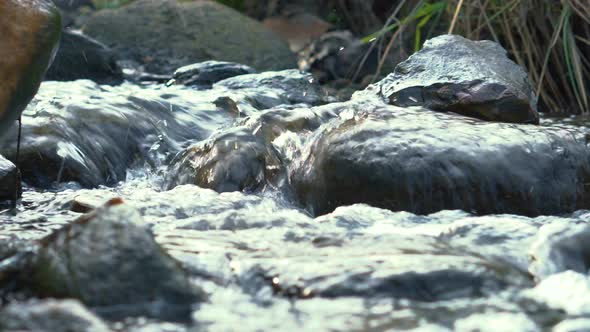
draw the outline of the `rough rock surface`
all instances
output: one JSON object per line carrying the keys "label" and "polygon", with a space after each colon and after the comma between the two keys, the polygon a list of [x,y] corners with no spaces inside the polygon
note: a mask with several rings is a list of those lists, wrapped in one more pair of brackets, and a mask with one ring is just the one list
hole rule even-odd
{"label": "rough rock surface", "polygon": [[118,84],[123,82],[123,75],[121,70],[117,64],[114,52],[104,45],[93,39],[80,33],[66,30],[62,34],[61,42],[54,61],[52,65],[46,73],[45,80],[66,81],[81,79],[89,79],[101,84]]}
{"label": "rough rock surface", "polygon": [[248,66],[236,63],[211,60],[182,67],[178,69],[174,72],[172,80],[167,84],[181,84],[189,86],[203,86],[208,87],[215,83],[225,79],[241,75],[252,74],[256,71]]}
{"label": "rough rock surface", "polygon": [[144,65],[147,71],[162,74],[168,74],[180,67],[194,63],[211,59],[236,62],[248,65],[258,70],[272,70],[296,68],[295,56],[291,52],[286,42],[257,22],[231,9],[213,2],[205,1],[177,2],[173,0],[139,0],[127,6],[112,10],[102,10],[92,15],[85,23],[83,29],[85,33],[112,47],[124,58],[134,60]]}
{"label": "rough rock surface", "polygon": [[357,203],[365,203],[397,211],[411,211],[417,213],[430,213],[446,209],[461,209],[479,214],[508,213],[531,215],[563,213],[590,206],[590,198],[586,185],[589,172],[589,157],[582,131],[572,129],[526,126],[498,123],[487,123],[454,114],[441,113],[419,108],[400,108],[362,99],[350,103],[347,110],[341,112],[340,117],[311,138],[311,145],[291,176],[303,204],[316,214],[328,213],[339,206]]}
{"label": "rough rock surface", "polygon": [[58,42],[61,29],[60,15],[58,11],[50,0],[23,1],[19,0],[5,0],[0,3],[0,11],[2,18],[0,26],[0,75],[1,79],[0,84],[0,137],[4,134],[7,128],[13,125],[37,91],[43,76],[51,61]]}
{"label": "rough rock surface", "polygon": [[398,65],[395,71],[378,84],[382,95],[389,99],[390,104],[401,106],[420,106],[439,111],[456,113],[485,120],[518,123],[538,123],[539,119],[534,91],[525,71],[507,57],[506,52],[499,44],[489,41],[472,41],[456,35],[444,35],[428,40],[424,45],[423,49]]}
{"label": "rough rock surface", "polygon": [[171,318],[185,319],[191,310],[191,306],[205,298],[203,292],[190,282],[187,275],[178,262],[169,256],[155,241],[152,234],[142,224],[141,216],[132,208],[116,200],[111,200],[105,207],[85,216],[48,236],[40,240],[40,249],[33,261],[30,274],[24,276],[33,292],[43,297],[76,298],[104,315],[141,315]]}
{"label": "rough rock surface", "polygon": [[14,164],[6,159],[0,155],[0,201],[9,200],[13,200],[15,197],[15,195],[18,196],[22,193],[21,188],[21,184],[20,173]]}
{"label": "rough rock surface", "polygon": [[66,300],[62,301],[52,300],[47,300],[43,301],[31,301],[23,303],[14,303],[9,305],[0,312],[0,331],[5,332],[27,331],[36,332],[106,332],[111,331],[104,322],[90,312],[81,304],[77,301],[73,300]]}

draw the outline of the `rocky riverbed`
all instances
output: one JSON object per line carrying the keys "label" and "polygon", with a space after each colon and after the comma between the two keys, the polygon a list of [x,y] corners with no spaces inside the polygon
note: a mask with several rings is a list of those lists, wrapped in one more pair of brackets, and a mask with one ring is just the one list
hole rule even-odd
{"label": "rocky riverbed", "polygon": [[[324,91],[312,75],[298,70],[261,71],[244,64],[210,61],[181,68],[169,77],[153,75],[150,83],[132,73],[108,68],[107,80],[45,81],[23,115],[19,173],[10,161],[16,159],[16,127],[8,131],[0,145],[0,199],[5,202],[0,211],[0,331],[392,331],[587,331],[590,324],[590,223],[588,127],[586,118],[550,119],[537,114],[535,96],[523,70],[510,61],[501,47],[491,42],[474,42],[455,36],[442,36],[428,42],[422,51],[401,64],[383,80],[343,101]],[[111,63],[110,55],[99,45],[98,63]],[[22,186],[22,197],[14,208],[10,201]],[[94,40],[83,44],[95,48]]]}

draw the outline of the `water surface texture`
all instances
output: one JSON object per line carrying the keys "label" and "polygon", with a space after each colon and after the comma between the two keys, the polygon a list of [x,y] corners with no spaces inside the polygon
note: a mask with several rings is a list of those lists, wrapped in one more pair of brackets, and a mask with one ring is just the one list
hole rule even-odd
{"label": "water surface texture", "polygon": [[[206,87],[123,84],[114,88],[86,81],[45,82],[24,114],[21,165],[25,185],[22,199],[15,210],[7,206],[0,214],[0,305],[19,312],[53,306],[93,325],[120,331],[229,331],[295,331],[581,331],[590,325],[590,229],[586,183],[589,157],[585,142],[585,119],[541,119],[541,125],[495,123],[413,107],[392,106],[369,94],[359,94],[350,101],[340,103],[325,94],[309,75],[294,70],[237,76]],[[41,294],[5,278],[28,262],[27,255],[38,255],[38,245],[60,246],[56,239],[46,237],[113,198],[121,198],[126,213],[97,211],[100,222],[118,216],[131,224],[120,228],[143,239],[135,245],[148,246],[152,234],[157,244],[185,271],[191,284],[174,288],[197,289],[187,318],[170,317],[153,308],[111,307],[89,300],[85,292],[78,297],[90,313],[77,302],[34,304],[26,301]],[[0,150],[8,159],[15,156],[15,133],[9,133]],[[110,252],[84,253],[82,249],[71,254],[109,260]],[[94,237],[65,237],[64,243],[78,246]],[[143,262],[131,261],[120,264],[120,269],[131,271]],[[89,276],[88,283],[104,283],[104,278]],[[95,241],[106,241],[101,232],[97,225]],[[74,280],[84,271],[69,267]],[[111,248],[120,248],[114,239]],[[84,232],[84,222],[76,225]]]}

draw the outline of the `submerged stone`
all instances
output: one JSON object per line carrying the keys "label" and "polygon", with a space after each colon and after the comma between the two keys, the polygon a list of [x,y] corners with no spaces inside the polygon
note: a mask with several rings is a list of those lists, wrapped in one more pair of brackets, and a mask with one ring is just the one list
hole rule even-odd
{"label": "submerged stone", "polygon": [[1,79],[0,84],[0,136],[4,135],[8,127],[12,126],[30,101],[36,93],[47,68],[51,62],[59,39],[61,28],[60,16],[57,9],[50,0],[5,0],[0,2],[0,12],[2,16],[0,23],[0,75]]}
{"label": "submerged stone", "polygon": [[132,208],[113,199],[103,208],[81,218],[41,240],[39,251],[33,261],[30,273],[21,277],[27,281],[27,287],[40,297],[75,298],[105,316],[121,317],[136,315],[172,319],[186,319],[191,311],[192,306],[205,299],[204,293],[191,282],[183,268],[156,243],[153,236],[142,224],[141,216]]}
{"label": "submerged stone", "polygon": [[18,197],[22,194],[20,172],[13,163],[7,160],[0,155],[0,201],[8,200],[12,200]]}
{"label": "submerged stone", "polygon": [[301,160],[292,167],[291,179],[303,204],[316,215],[329,212],[340,206],[358,203],[364,203],[397,211],[408,211],[423,214],[448,209],[460,209],[478,214],[507,213],[530,215],[553,214],[573,211],[590,205],[590,198],[586,184],[589,173],[589,157],[582,131],[572,129],[539,127],[498,123],[486,123],[465,117],[417,108],[403,108],[375,103],[367,99],[349,103],[348,109],[340,113],[340,119],[333,121],[311,138],[310,146]]}
{"label": "submerged stone", "polygon": [[187,184],[194,184],[204,188],[211,188],[218,192],[239,191],[255,191],[261,189],[266,185],[276,183],[280,174],[285,174],[284,166],[276,150],[263,139],[244,129],[237,128],[222,133],[213,137],[209,141],[190,147],[174,159],[166,175],[167,188],[173,188],[178,185]]}
{"label": "submerged stone", "polygon": [[381,88],[381,94],[387,98],[391,104],[398,106],[421,106],[437,111],[452,112],[489,121],[539,124],[536,98],[531,84],[525,71],[507,57],[506,52],[499,44],[489,41],[472,41],[456,35],[444,35],[428,40],[424,45],[423,49],[398,65],[395,71],[378,84]]}
{"label": "submerged stone", "polygon": [[144,66],[147,71],[162,74],[168,74],[180,67],[194,63],[213,59],[223,61],[229,61],[246,64],[258,70],[273,70],[296,68],[296,61],[286,42],[258,22],[232,9],[211,1],[190,1],[178,2],[174,0],[140,0],[119,8],[95,12],[85,22],[82,31],[115,49],[121,58],[133,60]]}
{"label": "submerged stone", "polygon": [[198,63],[182,67],[178,69],[174,72],[172,80],[167,84],[181,84],[189,86],[209,86],[222,80],[236,76],[255,73],[254,69],[248,66],[235,63],[219,61],[206,61],[204,62]]}

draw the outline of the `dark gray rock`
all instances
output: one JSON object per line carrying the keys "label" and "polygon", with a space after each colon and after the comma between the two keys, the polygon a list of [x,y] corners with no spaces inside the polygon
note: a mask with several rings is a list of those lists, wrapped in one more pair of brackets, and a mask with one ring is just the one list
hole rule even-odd
{"label": "dark gray rock", "polygon": [[183,184],[194,184],[204,188],[209,188],[219,192],[242,191],[255,191],[263,188],[268,184],[277,184],[279,174],[285,179],[285,169],[276,150],[262,138],[252,134],[250,130],[240,128],[236,128],[224,132],[206,142],[191,147],[179,155],[173,162],[167,174],[167,187],[170,189]]}
{"label": "dark gray rock", "polygon": [[208,60],[228,61],[246,64],[258,70],[277,70],[297,67],[295,57],[290,50],[286,42],[258,22],[222,5],[208,1],[197,1],[177,2],[173,0],[154,1],[150,0],[139,0],[118,9],[97,11],[86,20],[83,28],[84,32],[116,50],[121,58],[134,60],[145,66],[146,71],[158,74],[169,74],[178,68],[190,64]]}
{"label": "dark gray rock", "polygon": [[441,113],[419,108],[401,108],[363,100],[349,103],[348,110],[340,112],[341,119],[332,123],[314,137],[309,151],[291,175],[302,202],[316,214],[323,214],[343,205],[364,203],[397,211],[408,211],[424,214],[446,209],[459,209],[480,214],[509,213],[529,215],[556,214],[590,206],[590,198],[587,186],[590,159],[582,131],[565,129],[496,123],[487,123],[457,115]]}
{"label": "dark gray rock", "polygon": [[442,35],[426,42],[423,49],[398,65],[393,73],[379,83],[382,95],[389,99],[390,104],[401,106],[422,106],[437,111],[452,112],[489,121],[538,124],[539,120],[536,98],[526,72],[507,57],[506,52],[499,44],[489,41],[472,41],[456,35]]}
{"label": "dark gray rock", "polygon": [[66,30],[62,34],[60,46],[53,63],[46,74],[45,80],[66,81],[81,79],[89,79],[101,84],[118,84],[123,82],[123,75],[121,70],[117,64],[114,52],[104,45],[93,39],[80,33]]}
{"label": "dark gray rock", "polygon": [[317,105],[326,102],[327,96],[311,74],[297,70],[285,70],[275,72],[271,71],[257,74],[242,75],[226,79],[214,84],[214,87],[223,87],[231,90],[248,89],[265,89],[283,91],[285,97],[288,102],[293,104],[302,103],[310,105]]}
{"label": "dark gray rock", "polygon": [[7,332],[25,331],[40,332],[106,332],[111,331],[104,322],[90,312],[80,303],[74,300],[66,300],[62,301],[54,300],[46,300],[44,301],[32,301],[21,303],[14,303],[9,305],[0,312],[0,331]]}
{"label": "dark gray rock", "polygon": [[204,293],[191,282],[180,264],[168,255],[155,241],[153,236],[143,224],[141,216],[132,208],[115,199],[110,201],[105,207],[83,217],[39,241],[40,245],[39,251],[32,263],[31,272],[23,276],[29,289],[39,296],[61,298],[76,298],[104,316],[120,316],[135,315],[174,319],[187,319],[193,305],[205,299]]}
{"label": "dark gray rock", "polygon": [[218,61],[206,61],[204,62],[190,65],[179,68],[174,72],[172,80],[167,84],[181,84],[189,86],[209,86],[222,80],[236,76],[248,74],[252,74],[256,71],[248,66],[235,63]]}
{"label": "dark gray rock", "polygon": [[13,0],[0,1],[0,12],[2,16],[0,23],[0,80],[0,136],[4,135],[9,127],[13,126],[16,121],[38,90],[44,74],[49,66],[59,41],[61,28],[61,18],[58,10],[50,0],[27,1]]}
{"label": "dark gray rock", "polygon": [[12,200],[18,197],[22,194],[20,173],[16,166],[11,162],[7,160],[0,155],[0,201],[8,200]]}

